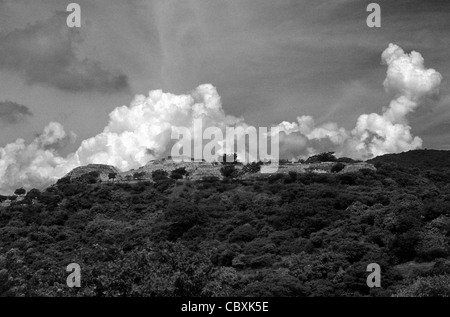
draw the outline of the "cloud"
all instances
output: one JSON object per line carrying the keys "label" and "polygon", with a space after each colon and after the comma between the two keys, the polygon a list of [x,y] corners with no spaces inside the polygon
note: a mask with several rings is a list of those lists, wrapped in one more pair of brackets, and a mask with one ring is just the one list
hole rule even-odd
{"label": "cloud", "polygon": [[158,90],[150,91],[149,96],[137,95],[129,106],[118,107],[110,113],[110,119],[108,124],[101,133],[91,138],[84,140],[76,152],[64,157],[58,155],[58,149],[74,138],[73,133],[66,133],[60,123],[52,123],[43,130],[45,131],[28,145],[21,139],[0,149],[0,192],[11,192],[18,186],[22,186],[28,189],[33,187],[40,188],[49,184],[60,178],[77,166],[89,164],[111,164],[122,170],[127,170],[145,165],[150,160],[170,155],[172,146],[178,140],[171,140],[172,127],[188,127],[194,136],[194,123],[195,119],[201,119],[205,127],[219,127],[222,131],[228,126],[240,126],[244,124],[242,119],[226,115],[223,109],[220,97],[215,87],[207,84],[200,86],[190,93],[183,95],[176,95]]}
{"label": "cloud", "polygon": [[111,113],[109,123],[102,133],[90,139],[83,141],[76,154],[80,162],[99,163],[111,164],[123,170],[139,167],[146,164],[149,160],[170,155],[171,149],[174,142],[171,138],[172,127],[187,127],[194,138],[194,122],[197,118],[203,121],[203,128],[216,127],[224,131],[227,126],[239,126],[243,125],[242,119],[226,115],[223,109],[220,97],[215,87],[209,84],[199,86],[189,94],[181,95],[176,95],[159,90],[151,91],[147,97],[141,95],[136,97],[129,107],[125,106],[117,108]]}
{"label": "cloud", "polygon": [[22,187],[29,189],[35,187],[40,187],[48,185],[54,182],[57,177],[63,175],[70,169],[75,167],[75,161],[71,159],[72,155],[67,158],[60,157],[55,150],[70,140],[74,138],[74,133],[67,134],[61,124],[52,122],[45,128],[43,133],[35,138],[28,146],[23,139],[19,139],[15,142],[9,144],[3,148],[0,148],[0,173],[1,177],[0,184],[0,192],[5,193],[11,193],[15,188]]}
{"label": "cloud", "polygon": [[382,63],[387,66],[387,75],[383,84],[386,91],[394,98],[381,115],[376,113],[362,115],[358,118],[355,128],[351,131],[340,128],[333,122],[316,127],[314,118],[306,116],[298,118],[296,123],[284,123],[280,126],[288,135],[292,133],[299,133],[307,138],[311,144],[306,144],[305,148],[309,154],[316,152],[320,149],[320,143],[326,142],[329,150],[334,150],[340,156],[350,156],[354,158],[367,159],[384,154],[401,152],[416,149],[422,146],[422,139],[411,134],[411,127],[408,122],[407,115],[413,112],[430,97],[439,93],[439,89],[443,76],[434,69],[426,69],[422,55],[414,51],[408,54],[396,44],[391,44],[382,54]]}
{"label": "cloud", "polygon": [[[227,127],[252,128],[243,119],[228,115],[224,111],[219,93],[212,84],[204,84],[187,94],[177,95],[157,90],[150,91],[148,96],[140,95],[136,96],[129,106],[118,107],[110,113],[109,123],[100,134],[83,141],[77,151],[65,157],[58,156],[58,149],[75,137],[72,133],[66,133],[60,124],[52,123],[28,146],[21,139],[0,149],[0,191],[11,190],[20,185],[27,188],[43,186],[61,177],[75,167],[92,163],[113,165],[122,170],[127,170],[145,165],[150,160],[170,155],[174,141],[171,137],[173,127],[184,127],[190,131],[192,138],[198,138],[203,131],[196,131],[194,124],[197,120],[202,120],[203,130],[209,127],[215,127],[221,130],[224,135]],[[279,124],[280,158],[304,157],[326,151],[335,151],[338,156],[349,156],[354,158],[367,159],[378,155],[405,151],[421,147],[423,141],[418,137],[412,135],[407,116],[438,92],[442,77],[436,70],[425,68],[423,57],[418,52],[406,53],[396,45],[392,44],[382,53],[382,63],[388,67],[384,88],[393,98],[388,107],[383,108],[381,113],[362,114],[358,119],[353,130],[349,131],[332,122],[318,125],[312,116],[299,116],[296,122],[283,122]],[[243,134],[239,132],[237,139],[244,138]],[[245,153],[238,153],[242,159]],[[204,140],[203,145],[209,141]]]}
{"label": "cloud", "polygon": [[23,105],[10,101],[5,101],[0,103],[0,122],[4,124],[14,124],[23,121],[28,117],[33,115],[29,108]]}
{"label": "cloud", "polygon": [[93,91],[108,93],[124,90],[129,88],[127,76],[117,71],[112,71],[105,68],[98,62],[85,58],[80,58],[77,54],[78,45],[83,42],[78,29],[67,27],[66,22],[67,12],[57,12],[53,17],[45,21],[40,21],[32,25],[28,25],[22,29],[17,29],[5,34],[0,34],[0,69],[16,71],[24,76],[28,84],[38,84],[50,86],[68,92]]}

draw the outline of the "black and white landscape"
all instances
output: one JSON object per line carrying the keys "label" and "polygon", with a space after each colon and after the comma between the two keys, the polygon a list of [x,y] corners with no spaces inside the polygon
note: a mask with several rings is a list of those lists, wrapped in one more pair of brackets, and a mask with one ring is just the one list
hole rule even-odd
{"label": "black and white landscape", "polygon": [[358,0],[136,0],[130,1],[108,0],[68,2],[56,0],[0,0],[0,296],[15,297],[336,297],[449,297],[450,291],[450,65],[449,60],[450,2],[441,0],[362,1]]}

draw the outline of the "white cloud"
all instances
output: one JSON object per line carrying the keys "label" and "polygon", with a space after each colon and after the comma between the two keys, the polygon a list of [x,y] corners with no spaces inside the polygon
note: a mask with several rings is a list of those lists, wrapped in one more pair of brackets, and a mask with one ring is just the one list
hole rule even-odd
{"label": "white cloud", "polygon": [[298,123],[282,123],[284,127],[289,126],[288,131],[301,133],[310,141],[324,141],[331,142],[332,148],[339,155],[351,156],[355,158],[366,159],[383,154],[401,152],[419,148],[422,146],[422,139],[412,136],[410,127],[408,123],[407,116],[421,105],[426,97],[437,94],[442,80],[442,75],[433,69],[425,69],[424,60],[421,54],[417,52],[406,54],[398,45],[391,44],[382,54],[382,63],[388,66],[387,75],[384,84],[385,90],[395,98],[390,102],[389,107],[383,109],[383,114],[363,114],[358,118],[355,128],[351,131],[340,128],[334,123],[328,123],[315,128],[313,117],[298,117]]}
{"label": "white cloud", "polygon": [[[209,84],[199,86],[189,94],[176,95],[158,90],[150,91],[149,96],[138,95],[130,105],[119,107],[111,112],[109,122],[102,133],[83,141],[77,151],[64,158],[58,155],[57,150],[63,144],[75,138],[72,133],[67,134],[59,123],[50,123],[41,135],[28,145],[21,139],[0,149],[0,191],[5,192],[23,186],[27,188],[43,186],[58,179],[75,167],[92,163],[113,165],[122,170],[136,168],[146,164],[149,160],[170,155],[171,149],[175,141],[171,139],[172,127],[187,127],[194,136],[194,121],[202,118],[203,128],[216,127],[224,131],[230,126],[249,128],[242,118],[226,115],[222,107],[221,99],[215,87]],[[382,54],[383,63],[387,65],[387,76],[383,86],[394,98],[381,114],[364,114],[359,117],[353,130],[348,131],[334,123],[329,123],[316,126],[314,118],[307,116],[298,117],[296,122],[284,122],[278,125],[280,129],[280,158],[288,158],[306,156],[325,151],[335,151],[339,155],[365,159],[384,154],[405,151],[421,147],[422,139],[413,136],[406,116],[417,109],[428,96],[438,93],[442,77],[436,70],[425,68],[422,56],[417,51],[407,55],[399,46],[391,44]]]}

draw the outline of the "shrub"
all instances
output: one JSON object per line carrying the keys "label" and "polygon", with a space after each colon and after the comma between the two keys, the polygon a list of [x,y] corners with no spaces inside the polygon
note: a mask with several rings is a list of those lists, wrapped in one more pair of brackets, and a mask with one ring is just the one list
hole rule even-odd
{"label": "shrub", "polygon": [[344,185],[356,185],[357,175],[352,173],[345,173],[347,174],[338,175],[337,178],[340,183]]}
{"label": "shrub", "polygon": [[175,240],[179,238],[191,228],[196,225],[200,225],[206,222],[206,218],[204,212],[195,206],[195,205],[183,200],[180,200],[169,204],[166,210],[165,218],[169,223],[169,240]]}
{"label": "shrub", "polygon": [[31,199],[39,199],[41,196],[41,192],[37,189],[33,189],[31,190],[30,190],[26,196],[26,198]]}
{"label": "shrub", "polygon": [[305,296],[308,292],[308,287],[304,285],[297,279],[288,274],[276,273],[266,275],[261,281],[254,281],[248,284],[242,292],[242,296],[263,297],[296,297]]}
{"label": "shrub", "polygon": [[57,185],[70,184],[71,182],[71,177],[69,176],[65,177],[64,177],[60,179],[57,181]]}
{"label": "shrub", "polygon": [[20,189],[16,189],[14,193],[16,195],[21,196],[26,194],[26,190],[22,188],[18,188]]}
{"label": "shrub", "polygon": [[336,160],[337,162],[346,163],[357,163],[362,161],[351,159],[353,158],[343,157],[341,158],[340,158]]}
{"label": "shrub", "polygon": [[334,157],[334,152],[329,152],[327,153],[322,153],[311,157],[307,159],[305,163],[308,164],[314,163],[329,162],[334,162],[337,160],[335,156]]}
{"label": "shrub", "polygon": [[146,175],[146,173],[144,172],[137,172],[133,174],[133,178],[136,180],[142,180]]}
{"label": "shrub", "polygon": [[220,173],[226,178],[231,178],[236,176],[237,175],[237,171],[234,165],[225,165],[220,169]]}
{"label": "shrub", "polygon": [[181,179],[188,174],[185,167],[183,167],[172,171],[170,175],[170,179],[171,178],[175,180]]}
{"label": "shrub", "polygon": [[289,175],[290,180],[294,181],[293,182],[297,180],[298,173],[295,171],[289,171],[288,175]]}
{"label": "shrub", "polygon": [[243,172],[245,173],[252,174],[259,173],[261,169],[262,162],[251,162],[253,163],[249,163],[243,167]]}
{"label": "shrub", "polygon": [[168,172],[167,172],[163,170],[157,170],[152,172],[152,179],[155,181],[168,178]]}
{"label": "shrub", "polygon": [[450,297],[450,274],[444,274],[446,275],[427,277],[420,277],[412,283],[412,284],[402,288],[392,297]]}
{"label": "shrub", "polygon": [[108,177],[110,181],[112,179],[114,182],[117,176],[117,173],[109,173],[108,176]]}
{"label": "shrub", "polygon": [[158,191],[162,193],[171,187],[175,182],[175,180],[167,178],[160,178],[156,180],[154,186]]}
{"label": "shrub", "polygon": [[231,233],[229,238],[230,242],[247,242],[251,241],[256,238],[257,234],[257,232],[250,224],[246,224],[237,228]]}
{"label": "shrub", "polygon": [[80,178],[76,179],[76,182],[79,183],[84,183],[93,184],[97,183],[98,179],[100,175],[99,172],[95,171],[93,171],[82,175]]}
{"label": "shrub", "polygon": [[342,163],[340,163],[340,162],[336,164],[332,167],[331,172],[334,173],[338,173],[342,171],[345,167],[346,165]]}

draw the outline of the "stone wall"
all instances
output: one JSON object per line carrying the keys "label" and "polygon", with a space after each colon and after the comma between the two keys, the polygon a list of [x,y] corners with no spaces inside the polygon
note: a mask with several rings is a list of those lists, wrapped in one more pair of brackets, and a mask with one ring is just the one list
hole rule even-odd
{"label": "stone wall", "polygon": [[[126,180],[127,178],[133,180],[134,173],[146,173],[142,180],[152,180],[152,172],[159,170],[164,170],[170,174],[173,170],[184,167],[189,174],[188,178],[192,180],[200,180],[205,177],[216,177],[223,180],[220,170],[222,166],[221,164],[215,164],[204,162],[184,162],[178,163],[171,160],[152,161],[138,169],[120,173],[114,167],[105,165],[89,165],[75,169],[67,175],[73,177],[78,177],[84,174],[92,171],[96,171],[100,172],[102,181],[108,181],[108,174],[111,172],[118,172],[117,180]],[[331,173],[331,169],[337,163],[333,162],[305,164],[293,163],[284,164],[279,166],[277,173],[286,174],[290,172],[305,173],[309,172],[318,173]],[[355,172],[364,169],[377,170],[372,164],[364,163],[344,163],[345,167],[340,173]],[[269,174],[252,174],[250,175],[245,175],[241,178],[250,178],[259,176],[263,177]],[[242,169],[243,165],[236,165],[236,169]]]}

